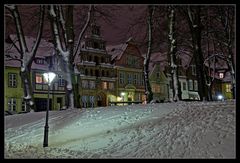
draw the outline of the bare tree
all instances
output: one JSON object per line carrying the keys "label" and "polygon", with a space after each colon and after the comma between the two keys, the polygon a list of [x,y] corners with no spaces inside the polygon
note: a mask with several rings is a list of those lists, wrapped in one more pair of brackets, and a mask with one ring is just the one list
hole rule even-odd
{"label": "bare tree", "polygon": [[[235,97],[236,88],[235,73],[234,54],[232,50],[233,49],[234,37],[234,26],[233,28],[234,20],[234,15],[235,15],[233,6],[225,6],[227,7],[222,7],[218,8],[218,13],[220,17],[220,24],[222,25],[223,29],[224,30],[222,30],[224,34],[223,35],[218,33],[216,34],[219,45],[223,54],[227,54],[225,56],[226,59],[225,59],[229,68],[231,75],[232,81],[231,79],[232,89],[232,94],[234,99]],[[225,49],[227,50],[224,50]]]}
{"label": "bare tree", "polygon": [[196,71],[198,83],[198,90],[200,98],[201,101],[207,99],[208,95],[207,97],[206,84],[206,77],[203,66],[204,61],[201,46],[201,40],[202,32],[201,34],[202,28],[200,13],[201,15],[201,7],[199,6],[187,6],[186,10],[184,12],[186,16],[189,28],[190,28],[192,40],[193,54],[194,60],[195,58]]}
{"label": "bare tree", "polygon": [[148,48],[144,61],[144,77],[145,93],[147,102],[148,104],[151,100],[152,102],[153,97],[153,93],[151,89],[151,86],[149,80],[149,62],[151,57],[152,49],[152,35],[153,25],[152,18],[154,14],[154,12],[155,6],[148,6],[148,10],[149,14],[147,19],[148,25]]}
{"label": "bare tree", "polygon": [[[58,6],[50,5],[49,10],[50,20],[53,31],[53,35],[55,44],[55,46],[58,52],[62,59],[62,61],[61,68],[64,74],[65,79],[67,82],[66,91],[67,89],[67,107],[69,108],[80,107],[79,99],[78,84],[75,77],[74,70],[75,63],[74,62],[76,56],[79,52],[79,48],[80,42],[86,29],[88,26],[90,19],[92,8],[91,4],[88,12],[87,20],[79,35],[76,48],[75,46],[74,48],[74,40],[73,19],[73,6],[67,6],[65,17],[66,15],[66,18],[64,18],[63,10],[61,6]],[[62,29],[62,35],[60,35],[60,29]],[[63,41],[60,41],[62,37]]]}
{"label": "bare tree", "polygon": [[179,101],[179,94],[178,89],[179,91],[178,85],[179,81],[178,80],[177,68],[178,69],[176,62],[176,54],[177,48],[175,34],[176,33],[175,28],[175,11],[172,5],[171,7],[170,5],[169,10],[169,32],[168,37],[170,46],[169,51],[169,62],[171,70],[170,69],[171,74],[173,89],[173,101]]}
{"label": "bare tree", "polygon": [[31,67],[33,60],[34,59],[41,40],[43,28],[43,24],[44,18],[45,8],[44,6],[40,6],[40,8],[39,27],[35,43],[30,51],[29,50],[26,43],[25,36],[23,31],[23,27],[21,22],[21,18],[18,9],[19,8],[15,5],[6,5],[5,7],[10,11],[15,23],[18,44],[20,48],[16,45],[16,42],[12,40],[13,45],[17,50],[20,54],[20,58],[19,59],[15,58],[17,60],[21,62],[21,68],[20,72],[21,78],[24,88],[24,100],[26,101],[27,107],[27,111],[34,110],[35,110],[35,106],[33,94],[32,89],[32,85],[30,77]]}

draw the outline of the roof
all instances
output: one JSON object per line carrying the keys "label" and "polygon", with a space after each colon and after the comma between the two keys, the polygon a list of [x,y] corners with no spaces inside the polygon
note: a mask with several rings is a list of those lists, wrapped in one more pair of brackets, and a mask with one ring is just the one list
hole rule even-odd
{"label": "roof", "polygon": [[111,55],[111,60],[115,59],[118,60],[121,58],[128,45],[127,43],[121,43],[123,44],[113,45],[109,45],[106,47],[107,53]]}
{"label": "roof", "polygon": [[[54,48],[53,44],[43,39],[41,39],[39,46],[37,50],[35,58],[46,58],[44,57],[49,56],[53,55],[54,49]],[[5,41],[4,44],[5,51],[4,52],[14,57],[19,59],[20,57],[20,55],[16,48],[10,43]],[[20,61],[16,60],[5,61],[7,60],[5,58],[4,65],[7,66],[16,67],[20,67],[21,65]],[[37,64],[34,62],[32,63],[32,67],[30,68],[35,69],[48,70],[48,65],[44,60],[44,64]],[[29,36],[25,36],[25,38],[28,49],[30,51],[33,46],[35,41],[35,38]],[[18,40],[17,39],[17,36],[15,35],[9,35],[10,38],[14,41]],[[15,43],[18,48],[19,48],[19,43],[17,42]]]}

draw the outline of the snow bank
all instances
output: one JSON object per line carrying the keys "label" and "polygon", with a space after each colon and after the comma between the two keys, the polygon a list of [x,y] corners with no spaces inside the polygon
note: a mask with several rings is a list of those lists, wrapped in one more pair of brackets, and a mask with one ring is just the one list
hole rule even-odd
{"label": "snow bank", "polygon": [[45,117],[45,112],[33,113],[28,113],[24,115],[5,116],[5,158],[236,158],[235,137],[236,128],[235,105],[235,101],[225,101],[223,102],[187,102],[167,103],[143,105],[113,106],[110,107],[78,110],[76,109],[60,111],[51,111],[49,122],[49,147],[42,148]]}

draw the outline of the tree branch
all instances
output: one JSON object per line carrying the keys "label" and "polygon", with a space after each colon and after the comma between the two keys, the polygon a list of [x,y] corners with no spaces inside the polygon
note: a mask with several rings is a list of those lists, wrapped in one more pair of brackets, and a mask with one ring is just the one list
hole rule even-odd
{"label": "tree branch", "polygon": [[87,19],[87,20],[80,34],[79,35],[76,48],[75,47],[75,52],[73,54],[73,60],[74,60],[77,54],[81,40],[83,36],[83,35],[87,28],[89,24],[91,16],[92,9],[92,5],[90,5],[89,8]]}

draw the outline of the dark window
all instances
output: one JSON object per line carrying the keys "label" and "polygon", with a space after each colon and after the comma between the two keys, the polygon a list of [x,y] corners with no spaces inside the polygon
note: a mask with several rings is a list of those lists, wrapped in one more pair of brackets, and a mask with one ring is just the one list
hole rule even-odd
{"label": "dark window", "polygon": [[88,75],[88,69],[85,69],[85,75]]}
{"label": "dark window", "polygon": [[96,77],[99,77],[99,70],[95,70],[95,73]]}
{"label": "dark window", "polygon": [[93,44],[93,48],[98,49],[99,49],[99,43],[98,42],[94,42]]}
{"label": "dark window", "polygon": [[95,56],[94,58],[94,62],[98,65],[99,64],[99,60],[98,56]]}
{"label": "dark window", "polygon": [[59,87],[65,86],[65,80],[64,80],[62,75],[59,75],[58,85],[61,86]]}
{"label": "dark window", "polygon": [[15,73],[9,73],[8,76],[8,86],[14,88],[18,87],[17,86],[17,74]]}
{"label": "dark window", "polygon": [[105,76],[105,73],[103,69],[102,72],[102,76]]}
{"label": "dark window", "polygon": [[101,63],[102,63],[106,62],[104,61],[104,57],[101,57]]}

